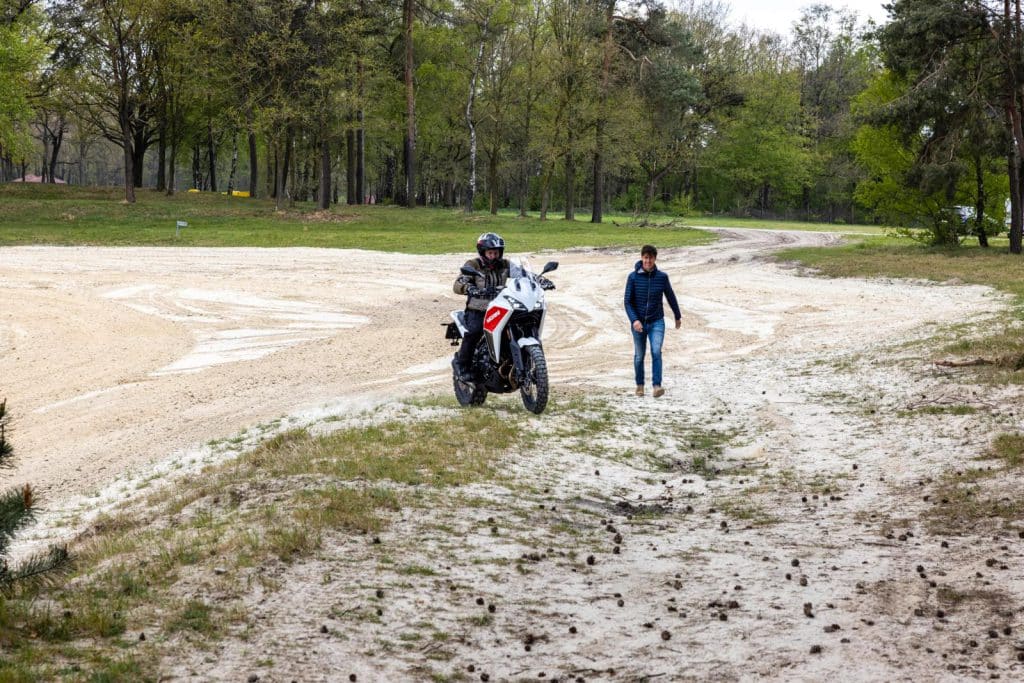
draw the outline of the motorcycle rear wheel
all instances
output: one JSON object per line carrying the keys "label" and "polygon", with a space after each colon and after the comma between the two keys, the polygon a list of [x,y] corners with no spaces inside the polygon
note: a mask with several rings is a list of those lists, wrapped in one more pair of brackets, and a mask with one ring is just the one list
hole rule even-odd
{"label": "motorcycle rear wheel", "polygon": [[460,381],[457,377],[453,377],[453,386],[455,395],[458,402],[462,407],[481,405],[485,402],[488,393],[486,387],[481,384],[468,383]]}
{"label": "motorcycle rear wheel", "polygon": [[542,413],[547,404],[549,392],[549,385],[546,361],[542,348],[534,345],[523,348],[523,359],[526,378],[520,389],[522,401],[526,409],[536,414]]}

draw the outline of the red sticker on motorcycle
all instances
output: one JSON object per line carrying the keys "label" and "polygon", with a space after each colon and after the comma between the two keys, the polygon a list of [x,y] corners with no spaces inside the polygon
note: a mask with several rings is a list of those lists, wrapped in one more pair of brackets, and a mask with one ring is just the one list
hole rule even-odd
{"label": "red sticker on motorcycle", "polygon": [[488,333],[493,333],[494,331],[508,313],[509,309],[497,307],[492,307],[487,313],[485,318],[483,327]]}

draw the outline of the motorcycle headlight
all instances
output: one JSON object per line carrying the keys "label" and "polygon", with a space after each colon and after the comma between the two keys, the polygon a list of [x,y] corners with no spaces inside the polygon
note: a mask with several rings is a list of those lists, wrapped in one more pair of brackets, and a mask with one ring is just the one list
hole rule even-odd
{"label": "motorcycle headlight", "polygon": [[527,311],[526,306],[517,300],[509,299],[509,303],[510,303],[513,310],[520,311]]}

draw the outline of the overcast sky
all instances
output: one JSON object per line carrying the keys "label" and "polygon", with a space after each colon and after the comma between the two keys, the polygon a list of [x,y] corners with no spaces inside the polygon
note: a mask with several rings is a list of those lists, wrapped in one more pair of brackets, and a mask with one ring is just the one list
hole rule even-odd
{"label": "overcast sky", "polygon": [[753,0],[724,0],[731,7],[730,18],[732,23],[736,25],[745,22],[752,27],[765,30],[771,30],[784,35],[790,35],[792,24],[800,17],[802,8],[815,4],[828,4],[837,8],[846,8],[856,12],[863,23],[869,18],[883,24],[888,15],[881,6],[889,0],[816,0]]}

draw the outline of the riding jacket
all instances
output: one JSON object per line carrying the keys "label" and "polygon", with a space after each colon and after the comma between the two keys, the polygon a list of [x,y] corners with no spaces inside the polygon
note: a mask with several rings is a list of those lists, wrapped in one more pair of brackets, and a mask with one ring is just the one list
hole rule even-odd
{"label": "riding jacket", "polygon": [[[485,267],[480,258],[474,258],[467,261],[464,265],[483,273],[483,277],[473,277],[461,275],[453,284],[453,292],[460,295],[467,295],[467,288],[471,285],[481,289],[489,287],[503,288],[509,276],[510,269],[508,260],[502,259],[495,263],[493,270]],[[491,299],[480,297],[469,297],[466,306],[467,310],[485,311]]]}
{"label": "riding jacket", "polygon": [[681,312],[667,274],[659,270],[656,264],[650,273],[643,270],[641,261],[637,261],[633,271],[627,278],[624,296],[624,306],[631,323],[638,320],[645,325],[663,319],[664,315],[662,296],[667,300],[677,320],[681,319]]}

